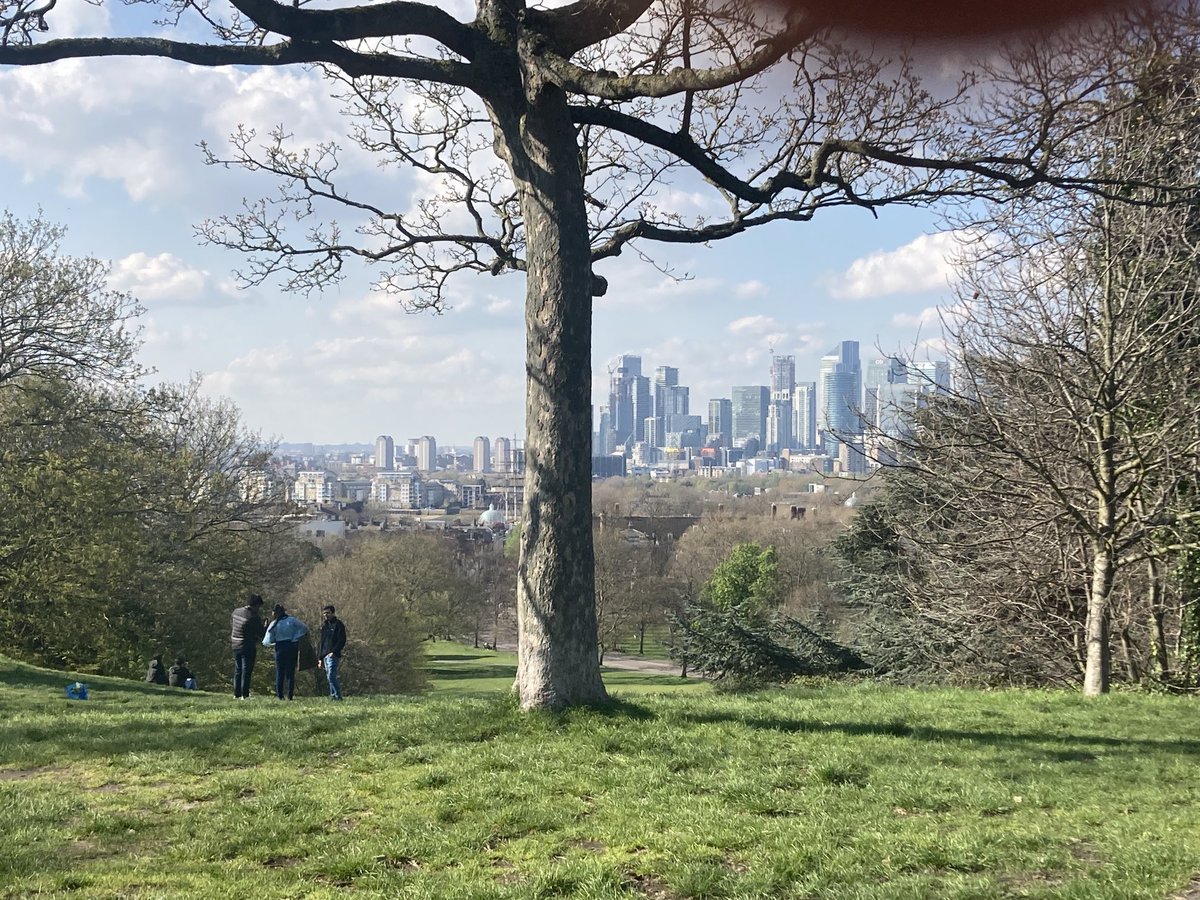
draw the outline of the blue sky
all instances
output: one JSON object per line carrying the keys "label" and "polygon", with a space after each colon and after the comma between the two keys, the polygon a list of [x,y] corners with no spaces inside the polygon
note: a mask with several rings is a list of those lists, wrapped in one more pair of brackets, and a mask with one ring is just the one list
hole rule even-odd
{"label": "blue sky", "polygon": [[[365,271],[320,296],[287,295],[272,285],[241,290],[230,273],[244,261],[232,252],[199,245],[193,228],[205,218],[238,211],[242,198],[268,194],[272,185],[242,173],[204,167],[198,144],[205,140],[218,149],[239,123],[265,131],[282,122],[302,141],[338,140],[346,124],[318,75],[300,70],[196,70],[165,61],[96,59],[25,69],[0,69],[0,169],[5,207],[24,218],[38,212],[68,227],[67,252],[112,260],[111,285],[137,295],[146,307],[144,361],[169,381],[203,372],[205,391],[237,402],[249,427],[285,441],[366,442],[385,432],[399,439],[431,433],[443,443],[465,443],[478,434],[519,436],[524,431],[522,278],[465,275],[454,284],[451,309],[441,315],[406,315],[394,300],[371,293]],[[803,223],[756,231],[709,247],[646,248],[690,279],[675,282],[629,253],[602,266],[610,291],[596,303],[593,366],[596,404],[604,403],[608,363],[620,353],[641,354],[648,373],[657,365],[676,365],[701,415],[710,397],[728,396],[731,384],[767,383],[770,350],[796,355],[798,378],[815,379],[818,358],[844,338],[894,351],[939,336],[932,308],[950,298],[949,240],[930,211],[894,209],[873,218],[866,211],[833,211]],[[347,172],[403,205],[414,188],[406,173],[378,171],[370,158],[348,155]],[[105,26],[105,10],[81,4],[62,8],[72,19],[59,34]]]}

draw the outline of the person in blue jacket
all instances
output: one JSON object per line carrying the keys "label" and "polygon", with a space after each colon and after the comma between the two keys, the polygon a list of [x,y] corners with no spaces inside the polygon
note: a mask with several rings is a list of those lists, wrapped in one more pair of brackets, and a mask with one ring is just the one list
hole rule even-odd
{"label": "person in blue jacket", "polygon": [[309,631],[308,627],[300,620],[288,614],[282,605],[276,604],[273,610],[273,619],[267,627],[262,643],[274,648],[276,672],[275,684],[277,698],[282,700],[286,690],[286,697],[290,702],[293,698],[298,657],[299,642]]}

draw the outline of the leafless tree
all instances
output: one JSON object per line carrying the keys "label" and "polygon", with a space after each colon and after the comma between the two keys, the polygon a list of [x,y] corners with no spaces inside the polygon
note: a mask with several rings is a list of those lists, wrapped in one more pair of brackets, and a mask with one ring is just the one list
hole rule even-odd
{"label": "leafless tree", "polygon": [[[212,163],[249,167],[279,179],[279,193],[204,228],[207,239],[249,253],[248,281],[280,277],[289,288],[317,289],[340,277],[344,261],[357,256],[379,266],[379,285],[417,307],[439,307],[447,278],[459,271],[526,273],[526,500],[519,571],[519,689],[524,707],[555,707],[604,699],[597,661],[590,498],[591,309],[607,286],[594,264],[655,243],[708,243],[778,221],[807,221],[824,208],[928,204],[946,196],[1001,198],[1041,188],[1115,190],[1118,186],[1089,167],[1076,138],[1115,108],[1103,102],[1135,77],[1134,58],[1162,42],[1195,42],[1194,14],[1124,17],[1074,29],[1065,37],[999,54],[941,91],[925,86],[907,56],[884,58],[845,44],[803,5],[761,6],[745,0],[581,0],[548,10],[516,0],[476,0],[474,20],[462,22],[435,5],[404,0],[326,8],[252,0],[159,0],[166,25],[210,25],[214,40],[200,44],[158,36],[43,39],[53,22],[53,3],[0,0],[0,64],[38,64],[69,57],[156,55],[200,66],[313,64],[324,67],[357,117],[350,138],[388,161],[422,170],[433,187],[410,211],[390,210],[374,197],[351,197],[339,179],[337,147],[293,148],[282,129],[261,140],[247,130],[234,135],[231,155],[211,151]],[[688,216],[670,202],[673,182],[713,191],[725,211],[707,218]],[[349,233],[332,222],[334,212],[350,217]]]}
{"label": "leafless tree", "polygon": [[[1061,200],[1001,216],[967,252],[976,258],[948,328],[956,370],[956,394],[939,402],[906,457],[908,466],[939,486],[931,494],[926,517],[913,518],[907,537],[927,544],[931,535],[953,551],[931,556],[971,563],[943,573],[942,586],[956,576],[968,596],[942,607],[980,618],[983,604],[970,601],[971,579],[1006,579],[1009,604],[993,607],[996,626],[1018,604],[1035,605],[1044,619],[1067,623],[1062,635],[1080,634],[1083,691],[1090,696],[1108,691],[1111,671],[1112,619],[1122,583],[1140,582],[1150,564],[1192,544],[1195,474],[1200,464],[1200,351],[1195,342],[1200,284],[1200,243],[1192,203],[1171,208],[1137,207],[1102,199],[1086,203]],[[1126,160],[1137,166],[1155,134],[1141,129],[1121,135]],[[1195,166],[1200,142],[1184,141],[1178,167]],[[1130,654],[1128,626],[1119,629],[1130,673],[1141,671]],[[1161,625],[1162,601],[1153,599],[1145,620]],[[1160,632],[1151,651],[1161,662],[1167,651]],[[1005,594],[1005,586],[994,582],[988,596]]]}

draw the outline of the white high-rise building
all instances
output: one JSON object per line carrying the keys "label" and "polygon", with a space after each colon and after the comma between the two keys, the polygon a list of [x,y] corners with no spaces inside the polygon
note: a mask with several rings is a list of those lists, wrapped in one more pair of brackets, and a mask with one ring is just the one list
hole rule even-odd
{"label": "white high-rise building", "polygon": [[421,471],[428,472],[436,471],[437,465],[437,446],[435,438],[428,434],[416,439],[417,468]]}
{"label": "white high-rise building", "polygon": [[510,439],[502,436],[495,439],[493,446],[493,451],[494,471],[502,473],[511,473],[513,469],[512,443]]}
{"label": "white high-rise building", "polygon": [[395,466],[395,448],[393,438],[389,435],[381,435],[377,437],[374,461],[375,467],[380,471],[393,471]]}
{"label": "white high-rise building", "polygon": [[474,441],[473,452],[473,471],[482,473],[491,471],[492,467],[491,465],[490,442],[489,438],[485,436],[477,436]]}

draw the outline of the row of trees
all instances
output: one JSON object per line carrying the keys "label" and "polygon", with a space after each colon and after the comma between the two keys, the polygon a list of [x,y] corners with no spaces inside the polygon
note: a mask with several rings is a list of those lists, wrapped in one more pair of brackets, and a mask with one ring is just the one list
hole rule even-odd
{"label": "row of trees", "polygon": [[243,427],[233,406],[203,398],[196,383],[143,387],[137,359],[140,308],[130,297],[106,289],[106,267],[94,259],[75,259],[60,253],[62,229],[39,220],[23,223],[7,214],[0,222],[0,443],[0,495],[6,500],[0,521],[0,650],[53,666],[129,675],[144,671],[146,659],[154,652],[185,653],[204,684],[228,678],[228,612],[248,590],[282,597],[314,561],[311,549],[290,536],[278,497],[265,479],[270,449]]}

